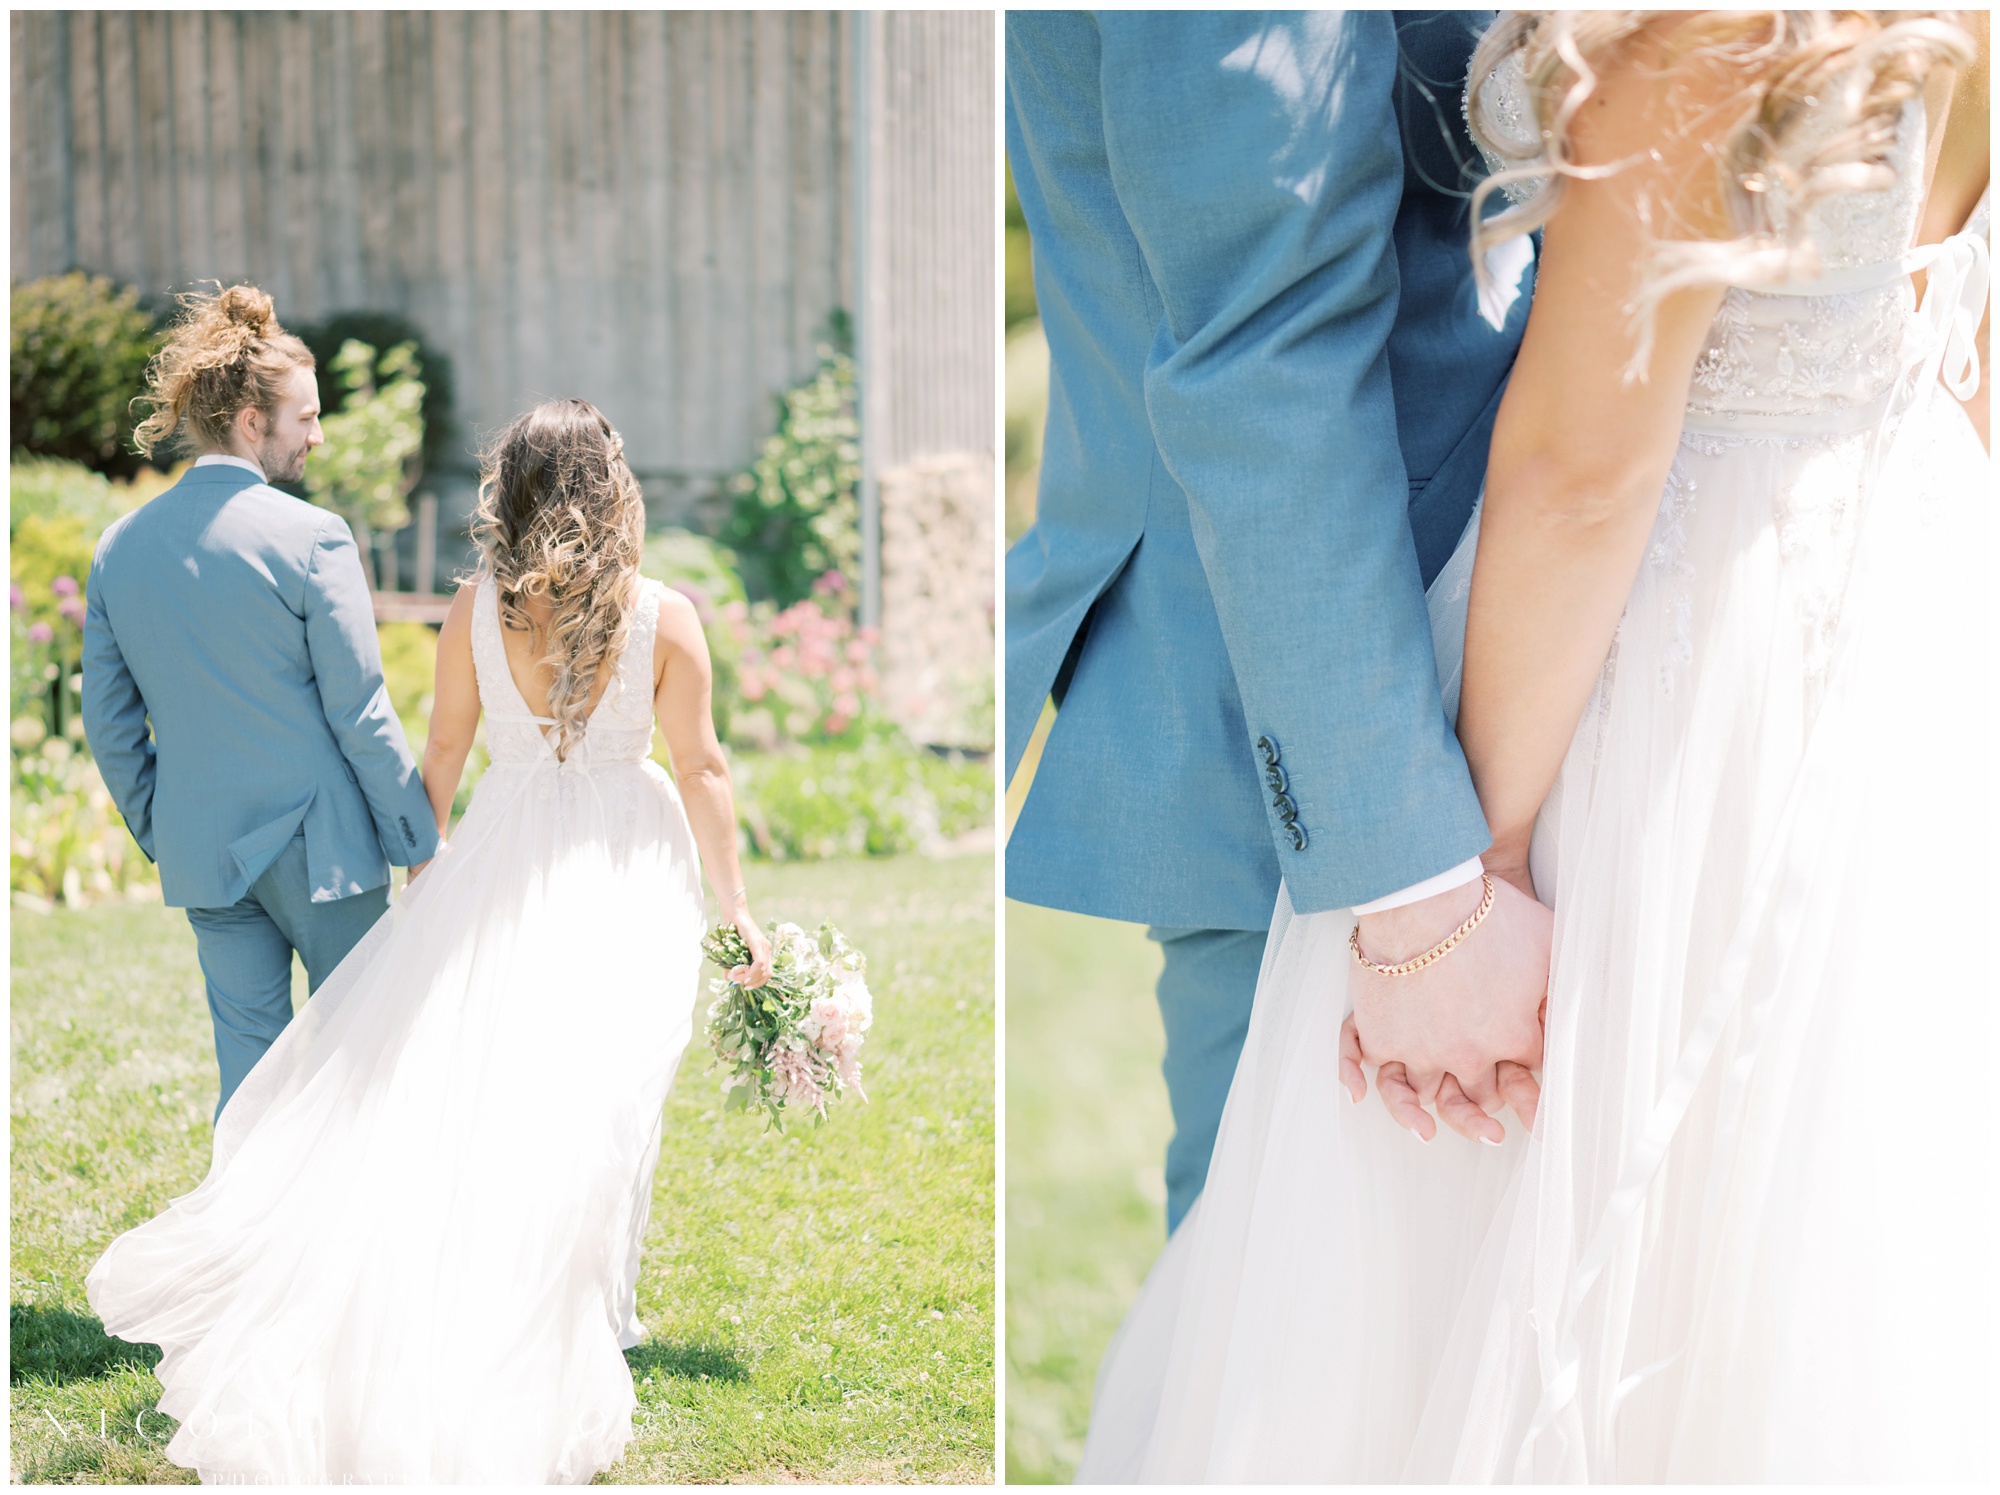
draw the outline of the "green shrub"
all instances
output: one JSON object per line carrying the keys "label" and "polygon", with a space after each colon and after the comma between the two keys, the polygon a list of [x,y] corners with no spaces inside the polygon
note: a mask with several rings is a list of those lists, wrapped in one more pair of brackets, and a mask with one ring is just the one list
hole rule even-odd
{"label": "green shrub", "polygon": [[732,511],[721,538],[742,557],[743,573],[755,592],[787,606],[808,596],[817,580],[830,571],[857,576],[860,562],[859,504],[860,454],[855,365],[847,353],[830,343],[820,347],[821,366],[810,379],[779,396],[779,423],[750,469],[731,479]]}
{"label": "green shrub", "polygon": [[30,716],[13,723],[13,775],[10,826],[10,886],[30,898],[76,906],[107,897],[157,895],[157,872],[129,835],[93,762],[69,736],[43,736],[39,719]]}
{"label": "green shrub", "polygon": [[939,757],[885,734],[856,747],[820,745],[771,754],[739,753],[733,760],[739,822],[751,853],[775,860],[804,860],[936,850],[957,836],[990,821],[992,784],[988,763]]}
{"label": "green shrub", "polygon": [[451,362],[442,351],[428,343],[415,323],[394,313],[360,311],[340,313],[322,322],[292,328],[314,354],[323,413],[340,413],[349,397],[349,389],[335,369],[336,360],[347,342],[358,341],[378,351],[373,376],[378,385],[392,377],[386,361],[404,343],[413,344],[415,361],[423,380],[421,473],[442,466],[453,466],[462,453],[457,449],[453,427],[454,386]]}
{"label": "green shrub", "polygon": [[143,392],[145,371],[158,342],[151,315],[140,308],[137,290],[104,278],[76,271],[13,285],[11,295],[11,442],[17,451],[72,460],[106,473],[129,474],[141,464],[130,445],[135,418],[129,404]]}
{"label": "green shrub", "polygon": [[346,393],[340,410],[321,416],[324,444],[308,458],[303,482],[311,500],[342,513],[359,536],[402,529],[411,519],[405,501],[419,476],[423,438],[422,405],[426,387],[414,342],[406,342],[378,356],[375,347],[352,339],[335,354],[330,370]]}

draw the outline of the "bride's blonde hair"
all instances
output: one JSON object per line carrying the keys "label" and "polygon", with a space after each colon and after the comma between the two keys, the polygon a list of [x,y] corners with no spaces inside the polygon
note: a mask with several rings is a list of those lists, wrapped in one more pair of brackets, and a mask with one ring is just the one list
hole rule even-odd
{"label": "bride's blonde hair", "polygon": [[[627,640],[645,532],[645,513],[641,488],[624,459],[622,438],[590,401],[568,397],[540,403],[508,425],[482,456],[482,478],[471,532],[480,552],[480,572],[495,581],[503,624],[529,633],[556,674],[547,697],[559,758],[581,737],[599,672],[615,663]],[[520,603],[529,596],[547,601],[552,615],[540,629]]]}
{"label": "bride's blonde hair", "polygon": [[[1484,147],[1505,164],[1474,191],[1472,250],[1476,272],[1484,278],[1486,252],[1494,244],[1541,227],[1557,211],[1566,181],[1607,175],[1619,166],[1582,167],[1573,156],[1570,128],[1598,86],[1596,63],[1662,17],[1684,17],[1665,42],[1672,61],[1712,60],[1743,76],[1743,84],[1717,137],[1716,162],[1722,199],[1736,236],[1725,241],[1661,238],[1631,307],[1641,340],[1633,371],[1644,368],[1654,312],[1666,295],[1697,285],[1775,286],[1816,273],[1820,262],[1808,232],[1812,208],[1835,195],[1876,190],[1895,184],[1889,160],[1903,107],[1939,65],[1965,66],[1976,56],[1972,42],[1951,12],[1695,11],[1527,11],[1503,13],[1480,41],[1471,64],[1469,90],[1473,99],[1498,65],[1518,53],[1532,117],[1523,122],[1533,140],[1505,139],[1483,128],[1480,108],[1468,109],[1469,123]],[[1482,211],[1492,192],[1530,180],[1540,184],[1525,200],[1488,220]]]}

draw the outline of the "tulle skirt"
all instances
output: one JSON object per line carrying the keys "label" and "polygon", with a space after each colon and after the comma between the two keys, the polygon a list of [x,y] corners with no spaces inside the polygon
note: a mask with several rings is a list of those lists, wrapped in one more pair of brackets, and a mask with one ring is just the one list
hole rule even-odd
{"label": "tulle skirt", "polygon": [[623,763],[591,768],[495,764],[482,781],[455,839],[306,1004],[221,1113],[207,1178],[152,1221],[119,1237],[87,1276],[88,1299],[111,1335],[162,1346],[160,1409],[181,1422],[165,1453],[209,1482],[583,1483],[617,1459],[631,1436],[635,1394],[621,1348],[639,1341],[635,1280],[667,1089],[691,1030],[703,913],[698,860],[676,790],[655,764]]}
{"label": "tulle skirt", "polygon": [[[1971,1481],[1994,1477],[1997,1247],[1991,1081],[1996,1032],[1991,487],[1986,456],[1959,407],[1940,397],[1907,431],[1870,492],[1867,436],[1822,440],[1685,435],[1614,649],[1534,833],[1532,872],[1556,915],[1541,1111],[1531,1138],[1510,1111],[1498,1150],[1442,1130],[1428,1146],[1340,1088],[1335,1060],[1350,967],[1347,912],[1296,916],[1282,893],[1205,1193],[1162,1254],[1100,1369],[1083,1481]],[[1441,674],[1454,709],[1473,534],[1431,591]]]}

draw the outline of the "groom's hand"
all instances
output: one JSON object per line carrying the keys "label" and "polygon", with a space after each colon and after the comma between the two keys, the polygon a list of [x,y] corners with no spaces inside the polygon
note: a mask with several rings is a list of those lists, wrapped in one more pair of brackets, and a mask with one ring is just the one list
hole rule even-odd
{"label": "groom's hand", "polygon": [[[1446,956],[1418,972],[1390,978],[1356,965],[1351,972],[1353,1010],[1341,1033],[1342,1082],[1356,1100],[1365,1090],[1360,1063],[1377,1065],[1377,1088],[1392,1117],[1428,1142],[1437,1128],[1425,1107],[1435,1104],[1446,1123],[1468,1137],[1497,1144],[1506,1133],[1493,1114],[1509,1103],[1530,1127],[1539,1093],[1528,1071],[1539,1065],[1553,917],[1549,910],[1505,878],[1496,877],[1494,906],[1480,925]],[[1475,882],[1419,902],[1360,918],[1360,948],[1371,960],[1389,965],[1412,958],[1440,942],[1476,908],[1484,890]]]}

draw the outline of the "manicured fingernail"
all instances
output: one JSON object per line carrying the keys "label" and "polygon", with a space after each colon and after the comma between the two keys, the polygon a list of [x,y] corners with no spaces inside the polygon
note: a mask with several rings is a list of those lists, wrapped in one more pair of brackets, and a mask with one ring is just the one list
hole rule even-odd
{"label": "manicured fingernail", "polygon": [[1485,1135],[1481,1135],[1478,1140],[1485,1145],[1497,1148],[1502,1145],[1500,1141]]}
{"label": "manicured fingernail", "polygon": [[1427,1144],[1429,1139],[1424,1136],[1418,1129],[1413,1126],[1410,1129],[1412,1135],[1421,1142]]}
{"label": "manicured fingernail", "polygon": [[1349,1090],[1348,1093],[1351,1104],[1358,1104],[1363,1097],[1360,1092]]}

